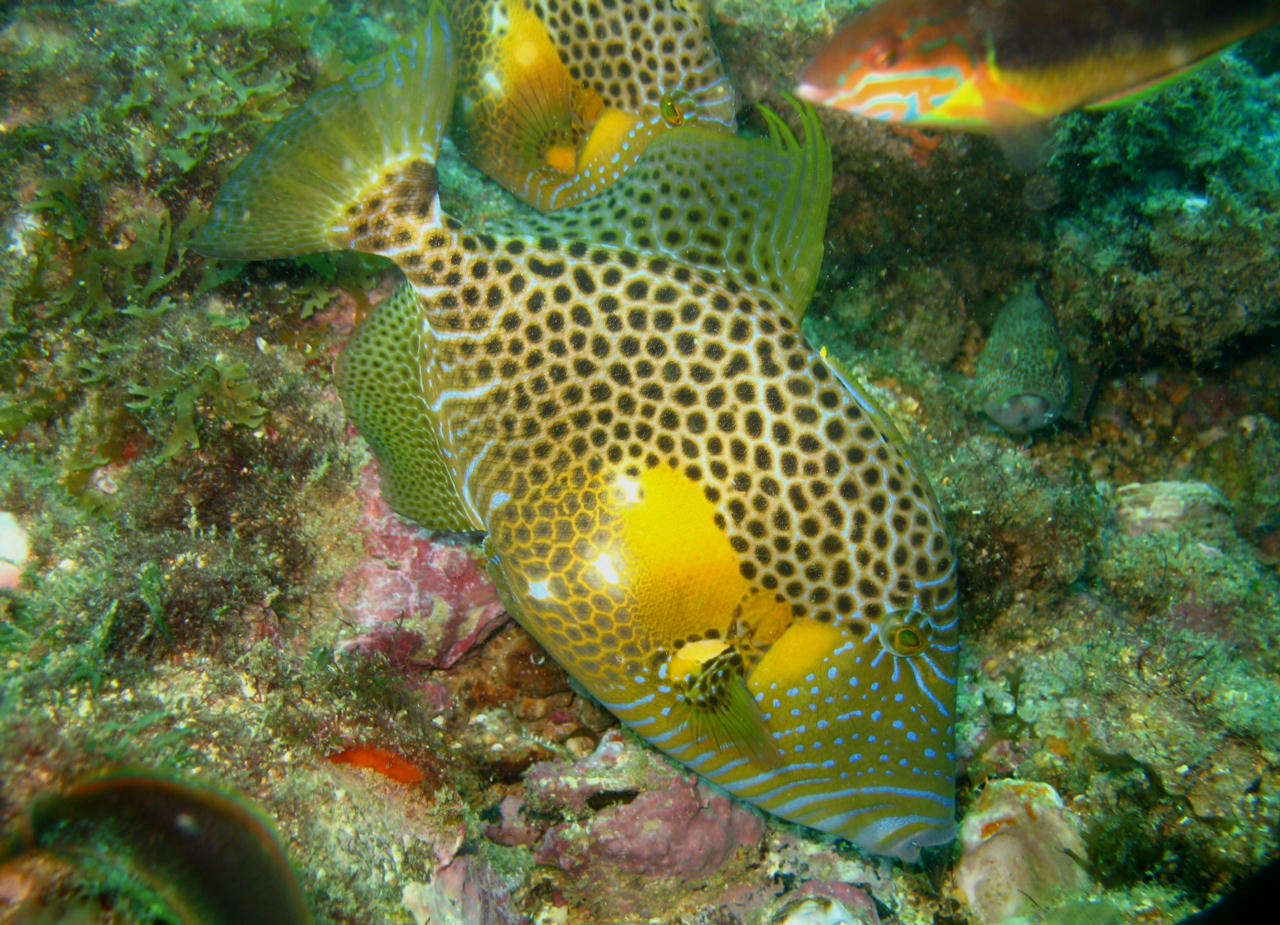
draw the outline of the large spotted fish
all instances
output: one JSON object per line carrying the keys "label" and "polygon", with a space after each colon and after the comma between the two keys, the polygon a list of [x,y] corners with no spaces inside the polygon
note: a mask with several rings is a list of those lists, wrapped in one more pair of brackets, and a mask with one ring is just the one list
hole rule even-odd
{"label": "large spotted fish", "polygon": [[925,126],[1003,133],[1026,128],[1073,109],[1118,104],[1182,74],[1238,40],[1280,21],[1280,3],[1272,0],[918,0],[886,0],[846,21],[800,75],[799,95],[814,102],[874,119]]}
{"label": "large spotted fish", "polygon": [[734,96],[709,37],[702,0],[452,0],[448,10],[458,33],[459,81],[451,134],[466,156],[523,200],[543,210],[561,208],[593,196],[631,167],[656,136],[680,124],[701,124],[733,130]]}
{"label": "large spotted fish", "polygon": [[391,257],[405,273],[406,284],[363,324],[345,351],[339,378],[350,413],[379,456],[386,494],[402,512],[431,527],[483,530],[490,569],[508,609],[574,678],[641,736],[729,792],[781,817],[845,837],[868,850],[909,859],[954,835],[955,564],[931,491],[874,404],[809,346],[796,325],[817,277],[830,183],[830,156],[811,110],[802,109],[803,143],[769,113],[769,138],[743,139],[718,129],[682,125],[655,138],[635,165],[599,196],[558,213],[511,218],[481,229],[466,228],[440,211],[434,164],[458,71],[448,18],[436,5],[424,30],[285,118],[227,181],[198,240],[203,252],[220,256],[280,256],[321,249],[352,248]]}

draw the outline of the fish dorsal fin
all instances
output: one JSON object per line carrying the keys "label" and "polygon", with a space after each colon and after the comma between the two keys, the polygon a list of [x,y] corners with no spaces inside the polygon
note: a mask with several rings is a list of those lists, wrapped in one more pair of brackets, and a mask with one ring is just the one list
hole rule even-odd
{"label": "fish dorsal fin", "polygon": [[384,55],[360,67],[283,118],[238,166],[221,190],[208,219],[195,238],[194,248],[210,256],[246,259],[280,257],[349,247],[379,253],[378,236],[361,235],[353,219],[377,215],[384,208],[426,217],[434,210],[436,157],[452,101],[456,67],[450,26],[439,3],[432,3],[425,25]]}
{"label": "fish dorsal fin", "polygon": [[349,417],[373,449],[379,463],[382,494],[392,509],[428,528],[453,531],[471,531],[483,528],[468,515],[468,509],[451,481],[437,434],[437,424],[428,407],[421,382],[420,364],[423,330],[419,299],[408,282],[403,284],[364,320],[348,342],[338,363],[337,380]]}
{"label": "fish dorsal fin", "polygon": [[593,199],[551,214],[520,218],[521,227],[531,232],[669,257],[683,264],[725,273],[752,290],[768,292],[797,322],[803,315],[815,286],[820,265],[831,181],[831,153],[811,106],[795,103],[804,135],[800,141],[774,112],[761,108],[769,131],[768,137],[745,138],[703,127],[684,126],[657,139],[624,178]]}
{"label": "fish dorsal fin", "polygon": [[1219,53],[1198,59],[1156,75],[1134,86],[1127,86],[1112,94],[1090,102],[1083,108],[1091,110],[1108,110],[1130,105],[1156,95],[1171,84],[1191,75],[1206,67],[1219,59]]}
{"label": "fish dorsal fin", "polygon": [[653,22],[634,21],[624,30],[621,7],[571,11],[564,3],[517,0],[454,0],[452,12],[460,35],[460,76],[452,136],[465,157],[522,200],[544,211],[566,207],[598,193],[623,175],[654,139],[685,122],[733,127],[732,95],[707,34],[703,17],[686,13],[680,4],[662,0],[663,45],[678,38],[678,51],[654,52]]}

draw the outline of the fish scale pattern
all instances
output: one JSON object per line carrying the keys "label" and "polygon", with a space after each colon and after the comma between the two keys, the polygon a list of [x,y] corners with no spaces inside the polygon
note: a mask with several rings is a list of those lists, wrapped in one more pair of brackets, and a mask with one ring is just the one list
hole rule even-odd
{"label": "fish scale pattern", "polygon": [[[425,234],[388,216],[385,234],[422,240],[402,258],[432,333],[420,356],[430,408],[451,458],[466,460],[457,489],[489,534],[487,541],[507,604],[554,657],[637,731],[727,789],[785,816],[859,840],[882,839],[885,812],[900,822],[884,829],[895,839],[920,838],[947,812],[954,757],[949,750],[916,743],[950,741],[956,645],[953,558],[926,486],[859,396],[808,344],[776,302],[724,275],[682,266],[662,257],[540,236],[500,238],[459,228]],[[720,639],[781,757],[770,772],[759,771],[743,742],[721,741],[689,720],[688,690],[668,667],[685,647],[705,639]],[[640,528],[629,522],[630,506],[656,506]],[[912,824],[901,824],[903,800],[918,801]],[[684,549],[679,532],[700,541]]]}
{"label": "fish scale pattern", "polygon": [[594,89],[608,104],[631,111],[658,107],[664,97],[678,90],[717,120],[732,125],[733,114],[732,91],[710,39],[702,3],[685,0],[645,0],[638,2],[611,0],[532,0],[532,7],[546,25],[574,80]]}

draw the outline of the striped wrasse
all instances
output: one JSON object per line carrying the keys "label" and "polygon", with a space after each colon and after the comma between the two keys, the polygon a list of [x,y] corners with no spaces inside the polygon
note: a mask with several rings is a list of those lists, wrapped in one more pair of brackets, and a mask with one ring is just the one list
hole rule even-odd
{"label": "striped wrasse", "polygon": [[784,818],[844,837],[871,851],[907,859],[954,836],[954,709],[957,627],[953,555],[928,483],[874,403],[809,345],[797,327],[817,275],[830,188],[830,154],[811,109],[800,107],[803,141],[767,111],[768,138],[742,139],[719,128],[682,125],[655,138],[633,167],[595,199],[546,215],[523,213],[472,229],[440,212],[434,165],[458,70],[448,17],[436,5],[424,30],[285,118],[227,180],[198,239],[199,249],[216,256],[280,256],[347,247],[388,256],[405,272],[405,284],[364,322],[343,353],[338,376],[349,412],[379,458],[384,490],[398,510],[429,527],[484,531],[489,569],[510,612],[582,686],[642,737],[731,794]]}
{"label": "striped wrasse", "polygon": [[1273,0],[1000,0],[888,0],[848,20],[801,73],[798,94],[806,100],[873,119],[924,126],[1000,133],[1035,125],[1070,110],[1120,104],[1181,75],[1233,43],[1280,21],[1280,2]]}
{"label": "striped wrasse", "polygon": [[709,37],[702,0],[451,0],[450,17],[457,30],[459,78],[451,136],[468,159],[524,201],[542,210],[562,208],[596,194],[633,165],[654,137],[682,124],[700,124],[733,131],[735,109],[732,89]]}

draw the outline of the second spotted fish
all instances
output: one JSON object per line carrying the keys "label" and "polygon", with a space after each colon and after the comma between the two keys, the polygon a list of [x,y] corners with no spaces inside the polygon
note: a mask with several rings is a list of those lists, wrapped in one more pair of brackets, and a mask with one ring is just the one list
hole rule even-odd
{"label": "second spotted fish", "polygon": [[521,215],[481,228],[465,227],[440,211],[434,164],[455,91],[458,46],[446,11],[434,5],[423,30],[286,117],[229,178],[198,241],[205,254],[266,258],[345,247],[388,256],[405,272],[405,283],[360,327],[341,360],[340,383],[351,415],[380,458],[384,488],[398,509],[428,526],[484,531],[490,571],[511,614],[596,698],[646,740],[734,795],[778,816],[844,837],[867,850],[906,859],[954,837],[954,721],[957,636],[954,560],[932,492],[873,402],[811,347],[797,327],[817,276],[830,186],[830,155],[811,110],[800,108],[803,141],[768,112],[769,137],[745,139],[718,128],[682,124],[654,138],[632,168],[601,195],[551,215]]}
{"label": "second spotted fish", "polygon": [[459,78],[451,135],[468,159],[528,203],[544,210],[565,207],[595,195],[626,172],[659,134],[688,123],[733,130],[734,95],[709,37],[703,0],[641,0],[583,3],[575,0],[450,0],[449,16],[457,31]]}

